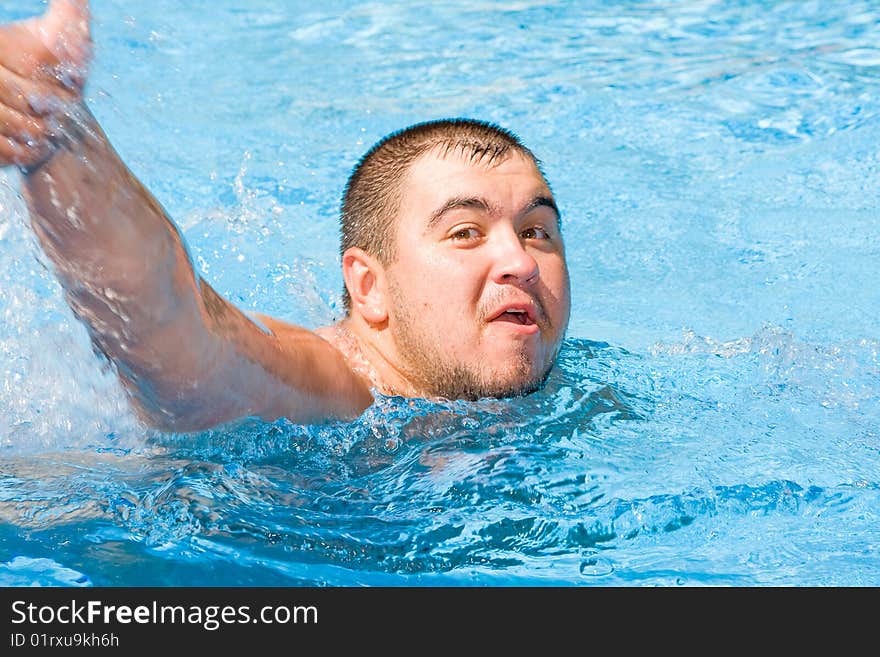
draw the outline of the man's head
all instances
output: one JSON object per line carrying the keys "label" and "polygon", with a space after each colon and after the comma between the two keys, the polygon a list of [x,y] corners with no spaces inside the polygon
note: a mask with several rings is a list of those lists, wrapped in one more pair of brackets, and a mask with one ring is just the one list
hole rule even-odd
{"label": "man's head", "polygon": [[568,322],[570,307],[569,284],[557,206],[536,158],[512,133],[485,122],[457,119],[418,124],[384,138],[361,159],[347,184],[342,209],[342,256],[346,290],[344,299],[350,320],[387,362],[424,394],[456,398],[514,395],[539,388],[552,367]]}

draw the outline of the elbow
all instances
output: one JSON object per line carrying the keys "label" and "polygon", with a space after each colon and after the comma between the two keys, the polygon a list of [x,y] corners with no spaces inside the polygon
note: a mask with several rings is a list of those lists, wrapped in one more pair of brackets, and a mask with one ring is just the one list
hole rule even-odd
{"label": "elbow", "polygon": [[141,422],[152,429],[166,433],[190,433],[208,430],[236,418],[233,413],[204,393],[200,386],[195,381],[163,380],[148,376],[139,376],[117,361],[117,371],[131,405]]}
{"label": "elbow", "polygon": [[155,399],[146,400],[142,397],[130,395],[131,403],[140,421],[151,429],[164,433],[195,433],[210,430],[237,418],[228,414],[224,414],[221,409],[194,399],[159,400]]}

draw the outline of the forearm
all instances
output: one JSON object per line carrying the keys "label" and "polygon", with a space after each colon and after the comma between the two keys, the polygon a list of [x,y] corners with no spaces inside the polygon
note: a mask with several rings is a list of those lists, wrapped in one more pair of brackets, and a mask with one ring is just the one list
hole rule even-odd
{"label": "forearm", "polygon": [[297,327],[285,327],[283,341],[275,334],[280,324],[268,334],[216,293],[194,271],[181,235],[151,194],[130,173],[89,114],[86,122],[48,159],[25,174],[24,187],[33,226],[43,248],[54,265],[73,311],[86,324],[95,346],[112,361],[145,421],[162,429],[195,430],[238,417],[256,414],[271,420],[283,414],[304,421],[355,415],[370,403],[370,393],[352,373],[341,355],[315,334]]}
{"label": "forearm", "polygon": [[25,172],[23,188],[30,212],[31,222],[43,248],[54,264],[68,294],[107,297],[108,302],[120,297],[137,297],[139,304],[160,321],[164,314],[179,310],[180,297],[192,297],[196,286],[196,278],[180,235],[159,204],[131,173],[116,153],[87,109],[82,105],[78,120],[65,127],[64,141],[44,163]]}
{"label": "forearm", "polygon": [[145,420],[159,428],[182,431],[203,428],[243,416],[257,415],[271,420],[283,414],[304,422],[330,417],[350,417],[370,404],[371,393],[335,348],[311,332],[295,326],[266,332],[218,294],[195,273],[181,235],[160,205],[124,165],[81,100],[91,48],[86,0],[53,0],[44,16],[0,27],[0,167],[17,166],[24,174],[23,188],[34,230],[57,274],[73,311],[85,324],[96,347],[110,359]]}
{"label": "forearm", "polygon": [[[124,381],[137,393],[147,381],[154,394],[194,386],[206,361],[203,351],[218,347],[207,331],[199,284],[179,232],[157,202],[125,166],[89,113],[83,108],[83,123],[66,129],[64,141],[46,161],[24,173],[23,190],[30,211],[31,223],[42,247],[53,264],[71,308],[86,325],[97,348],[118,365]],[[190,343],[198,343],[198,349],[192,349]]]}

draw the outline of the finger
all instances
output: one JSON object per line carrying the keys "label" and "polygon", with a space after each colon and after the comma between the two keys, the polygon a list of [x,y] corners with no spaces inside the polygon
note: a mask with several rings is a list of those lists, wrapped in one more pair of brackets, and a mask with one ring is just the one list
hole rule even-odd
{"label": "finger", "polygon": [[24,114],[31,115],[46,115],[61,105],[75,101],[79,96],[56,81],[48,82],[41,82],[21,76],[0,64],[0,104],[4,104]]}
{"label": "finger", "polygon": [[34,141],[45,138],[48,134],[48,128],[46,122],[38,118],[31,117],[5,105],[0,104],[0,132],[3,136],[10,137],[23,142]]}
{"label": "finger", "polygon": [[22,22],[0,27],[0,62],[3,66],[21,76],[29,77],[45,66],[57,63],[56,58],[32,31],[28,30]]}
{"label": "finger", "polygon": [[35,149],[9,137],[0,136],[0,165],[5,166],[12,165],[23,166],[27,166],[39,160],[39,154]]}
{"label": "finger", "polygon": [[0,136],[0,166],[15,165],[23,168],[32,167],[48,159],[57,147],[48,140],[41,140],[35,143],[27,144],[13,138]]}
{"label": "finger", "polygon": [[58,60],[81,67],[86,64],[91,52],[91,39],[89,23],[89,5],[85,0],[52,0],[45,14],[40,18],[25,22],[25,24],[55,56]]}
{"label": "finger", "polygon": [[84,78],[91,54],[92,46],[89,24],[88,3],[83,0],[53,0],[43,16],[0,27],[0,62],[9,69],[25,77],[31,77],[34,73],[62,65],[66,77],[81,82],[77,78]]}

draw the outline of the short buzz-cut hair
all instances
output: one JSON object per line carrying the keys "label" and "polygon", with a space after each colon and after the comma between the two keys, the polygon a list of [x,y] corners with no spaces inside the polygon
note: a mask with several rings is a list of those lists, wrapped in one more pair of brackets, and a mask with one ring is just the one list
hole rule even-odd
{"label": "short buzz-cut hair", "polygon": [[[369,149],[353,169],[344,190],[341,213],[341,254],[351,247],[361,248],[385,266],[395,261],[397,255],[394,222],[400,209],[401,183],[412,164],[424,154],[437,147],[444,155],[455,152],[475,163],[482,162],[488,164],[505,159],[511,152],[517,152],[529,158],[544,178],[540,162],[515,134],[490,122],[464,118],[433,120],[415,124],[386,136]],[[343,288],[343,303],[346,314],[350,314],[351,300],[347,288]]]}

